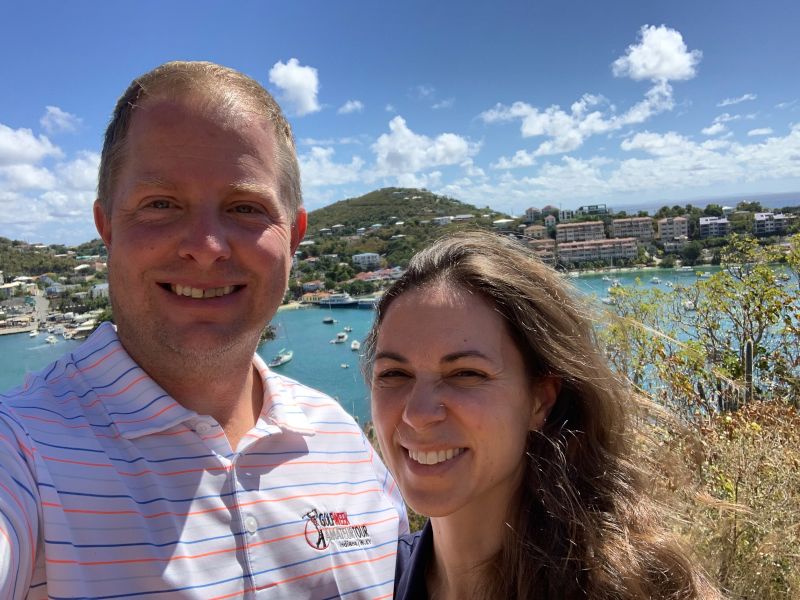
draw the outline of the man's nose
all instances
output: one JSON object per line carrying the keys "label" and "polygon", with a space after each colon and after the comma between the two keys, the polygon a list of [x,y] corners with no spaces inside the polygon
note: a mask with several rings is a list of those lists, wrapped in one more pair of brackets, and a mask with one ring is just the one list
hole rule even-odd
{"label": "man's nose", "polygon": [[441,382],[421,378],[417,378],[408,394],[403,412],[403,420],[415,430],[422,430],[444,420],[447,415],[445,400],[445,394]]}
{"label": "man's nose", "polygon": [[199,210],[190,215],[186,222],[179,246],[179,257],[193,260],[203,267],[209,267],[218,261],[230,258],[231,249],[229,244],[228,233],[220,215],[211,210]]}

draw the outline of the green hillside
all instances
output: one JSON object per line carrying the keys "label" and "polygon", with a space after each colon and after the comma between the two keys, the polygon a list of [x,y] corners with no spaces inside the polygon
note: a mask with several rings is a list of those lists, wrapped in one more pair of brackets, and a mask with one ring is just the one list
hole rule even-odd
{"label": "green hillside", "polygon": [[476,217],[487,215],[495,219],[505,215],[496,212],[487,207],[481,208],[421,189],[389,187],[373,191],[359,197],[347,199],[313,211],[309,215],[308,235],[312,236],[323,228],[330,228],[335,225],[345,225],[344,233],[354,233],[357,228],[370,226],[374,224],[388,225],[397,221],[402,221],[409,225],[416,225],[437,216],[452,216],[462,214],[472,214]]}

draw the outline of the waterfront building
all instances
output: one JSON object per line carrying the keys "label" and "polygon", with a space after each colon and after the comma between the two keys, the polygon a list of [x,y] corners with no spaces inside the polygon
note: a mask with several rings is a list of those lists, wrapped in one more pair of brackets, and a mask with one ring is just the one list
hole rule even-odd
{"label": "waterfront building", "polygon": [[657,237],[663,241],[666,241],[678,238],[684,238],[688,237],[688,218],[679,216],[677,217],[668,217],[657,220]]}
{"label": "waterfront building", "polygon": [[380,255],[376,253],[362,253],[360,254],[354,254],[351,259],[353,264],[364,269],[372,269],[380,266]]}
{"label": "waterfront building", "polygon": [[453,222],[453,217],[449,216],[441,216],[439,217],[434,217],[432,220],[432,224],[440,226],[448,225]]}
{"label": "waterfront building", "polygon": [[550,214],[545,217],[544,221],[545,225],[547,228],[551,228],[555,227],[556,223],[556,217],[551,214]]}
{"label": "waterfront building", "polygon": [[559,212],[559,221],[563,223],[563,222],[567,222],[572,220],[575,216],[575,211],[570,209],[560,209]]}
{"label": "waterfront building", "polygon": [[652,240],[653,236],[652,217],[632,217],[630,218],[613,219],[612,224],[612,237],[616,238],[629,237],[633,237],[642,240]]}
{"label": "waterfront building", "polygon": [[90,290],[89,294],[92,299],[103,298],[109,298],[109,285],[107,282],[94,285]]}
{"label": "waterfront building", "polygon": [[537,207],[530,207],[525,211],[524,218],[524,222],[528,224],[532,223],[536,221],[541,217],[542,211]]}
{"label": "waterfront building", "polygon": [[452,217],[453,222],[464,222],[472,220],[475,216],[472,214],[460,214]]}
{"label": "waterfront building", "polygon": [[714,217],[700,217],[699,222],[698,235],[700,239],[703,239],[713,237],[724,237],[728,235],[730,228],[729,222],[726,218]]}
{"label": "waterfront building", "polygon": [[664,252],[669,253],[675,253],[680,251],[688,242],[688,237],[686,236],[677,237],[668,239],[662,239],[661,241],[663,246]]}
{"label": "waterfront building", "polygon": [[791,217],[783,213],[775,214],[768,211],[763,213],[754,213],[753,234],[757,236],[766,235],[779,235],[785,233],[788,227]]}
{"label": "waterfront building", "polygon": [[527,241],[528,247],[537,255],[539,259],[546,263],[551,264],[555,262],[556,250],[556,244],[555,240],[548,238],[542,239],[532,239]]}
{"label": "waterfront building", "polygon": [[562,262],[568,262],[577,263],[589,261],[608,261],[624,259],[629,260],[636,258],[638,253],[637,238],[617,238],[559,243],[556,248],[558,259]]}
{"label": "waterfront building", "polygon": [[588,222],[570,223],[559,223],[556,227],[556,241],[560,243],[563,242],[572,242],[594,240],[600,240],[605,238],[605,231],[603,222],[599,221],[586,221]]}
{"label": "waterfront building", "polygon": [[547,227],[540,225],[531,225],[524,228],[524,235],[529,238],[540,239],[547,237]]}
{"label": "waterfront building", "polygon": [[608,214],[608,210],[606,204],[597,204],[595,205],[580,206],[576,211],[577,216],[602,216]]}

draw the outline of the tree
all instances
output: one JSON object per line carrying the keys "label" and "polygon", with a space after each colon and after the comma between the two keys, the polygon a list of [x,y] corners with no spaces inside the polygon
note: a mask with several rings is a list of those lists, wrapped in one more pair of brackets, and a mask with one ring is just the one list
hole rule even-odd
{"label": "tree", "polygon": [[691,265],[695,264],[697,260],[701,255],[702,251],[702,244],[697,241],[691,241],[682,248],[680,252],[683,261]]}

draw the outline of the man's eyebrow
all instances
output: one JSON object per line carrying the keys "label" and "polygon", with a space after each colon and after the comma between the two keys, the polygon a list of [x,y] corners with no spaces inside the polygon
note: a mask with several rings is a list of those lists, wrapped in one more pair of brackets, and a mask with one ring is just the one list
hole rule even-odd
{"label": "man's eyebrow", "polygon": [[231,194],[253,194],[266,197],[273,199],[277,198],[278,194],[273,186],[251,181],[241,181],[233,183],[228,186]]}
{"label": "man's eyebrow", "polygon": [[177,188],[173,183],[162,178],[156,175],[144,174],[140,176],[133,182],[135,187],[155,187],[173,190]]}

